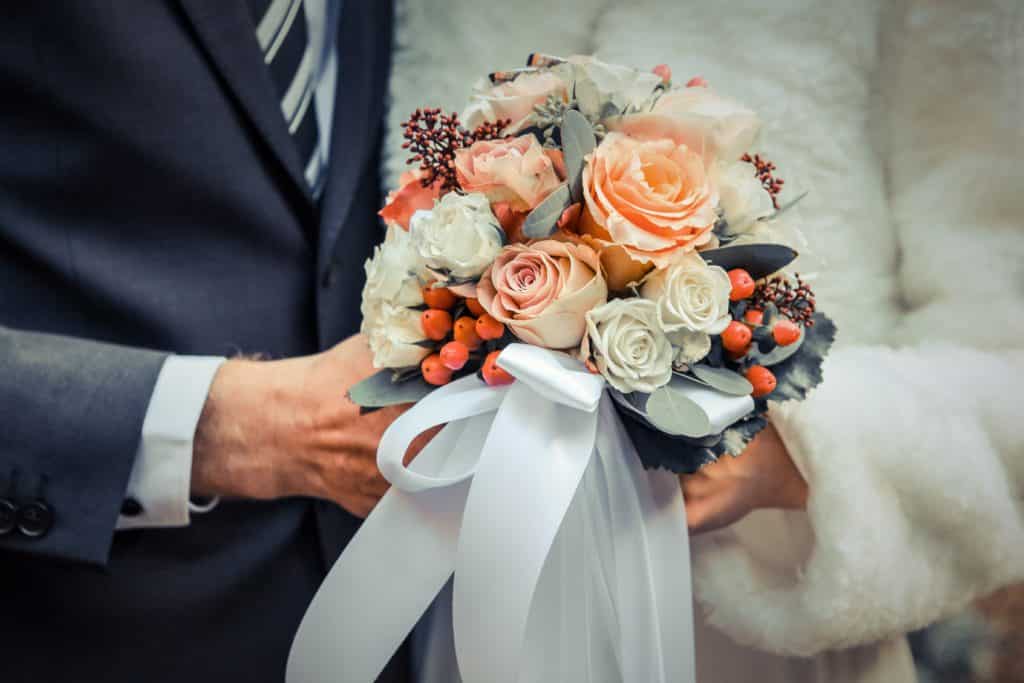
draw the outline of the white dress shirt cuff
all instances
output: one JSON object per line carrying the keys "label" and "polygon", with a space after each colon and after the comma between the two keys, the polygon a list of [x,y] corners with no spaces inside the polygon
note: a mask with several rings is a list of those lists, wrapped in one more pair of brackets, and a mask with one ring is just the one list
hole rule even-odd
{"label": "white dress shirt cuff", "polygon": [[207,512],[217,504],[217,498],[203,505],[192,504],[189,500],[194,434],[214,376],[225,358],[204,356],[169,356],[160,371],[144,419],[140,442],[126,491],[126,503],[115,527],[119,530],[143,528],[188,526],[191,512]]}

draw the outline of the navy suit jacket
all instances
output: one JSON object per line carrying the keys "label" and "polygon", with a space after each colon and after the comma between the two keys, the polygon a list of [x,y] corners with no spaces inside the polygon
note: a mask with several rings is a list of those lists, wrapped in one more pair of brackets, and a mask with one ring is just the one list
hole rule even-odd
{"label": "navy suit jacket", "polygon": [[[379,202],[379,142],[390,56],[392,10],[390,2],[346,2],[339,31],[340,71],[328,183],[319,207],[310,197],[244,0],[73,0],[15,3],[5,9],[0,34],[0,507],[0,681],[282,681],[292,636],[313,593],[359,522],[336,506],[303,498],[266,503],[227,502],[185,528],[114,533],[152,388],[166,353],[228,355],[254,351],[280,357],[318,352],[358,330],[362,263],[382,233],[375,215]],[[404,680],[404,660],[399,655],[384,680]]]}

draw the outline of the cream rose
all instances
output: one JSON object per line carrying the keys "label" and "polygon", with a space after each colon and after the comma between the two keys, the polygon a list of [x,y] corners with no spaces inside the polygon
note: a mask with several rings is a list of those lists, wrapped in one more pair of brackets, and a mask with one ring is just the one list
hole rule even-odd
{"label": "cream rose", "polygon": [[530,125],[535,106],[543,103],[551,96],[567,99],[567,83],[551,71],[522,72],[513,80],[493,86],[488,79],[481,79],[474,87],[474,91],[467,106],[462,111],[462,118],[468,128],[472,129],[485,122],[493,122],[503,119],[509,119],[511,123],[503,130],[507,134],[514,134]]}
{"label": "cream rose", "polygon": [[492,212],[487,198],[481,193],[461,194],[452,192],[443,196],[430,211],[416,211],[410,222],[410,231],[413,244],[426,265],[433,269],[445,271],[456,277],[471,278],[479,276],[492,262],[502,248],[503,237],[498,221]]}
{"label": "cream rose", "polygon": [[587,330],[581,348],[583,358],[592,360],[600,373],[614,388],[623,393],[636,392],[649,393],[669,382],[672,376],[672,366],[675,350],[659,324],[657,306],[649,300],[634,297],[612,300],[588,312],[586,316]]}
{"label": "cream rose", "polygon": [[602,249],[602,259],[612,290],[621,290],[631,282],[637,281],[654,266],[663,267],[708,241],[717,218],[718,193],[705,168],[705,161],[697,151],[668,139],[640,140],[615,132],[608,134],[591,155],[583,170],[584,210],[580,225],[581,231],[591,236]]}
{"label": "cream rose", "polygon": [[647,277],[641,288],[641,296],[657,304],[659,322],[667,332],[683,329],[710,334],[720,334],[730,322],[729,299],[731,288],[730,280],[725,270],[718,266],[709,265],[699,256],[692,254],[665,269],[656,270]]}
{"label": "cream rose", "polygon": [[720,206],[724,213],[724,217],[728,225],[728,232],[732,234],[745,233],[754,227],[755,222],[772,214],[774,207],[771,196],[764,188],[752,164],[740,161],[736,162],[716,164],[713,174],[720,197]]}
{"label": "cream rose", "polygon": [[398,305],[407,306],[414,306],[423,302],[420,290],[420,277],[425,276],[424,265],[412,243],[409,233],[392,223],[388,228],[384,242],[375,248],[373,256],[365,262],[366,280],[363,291],[363,300],[386,300]]}
{"label": "cream rose", "polygon": [[373,363],[376,368],[402,368],[418,365],[431,351],[417,344],[425,338],[420,323],[420,314],[417,310],[378,299],[364,299],[361,309],[363,319],[361,330],[367,338],[373,357]]}
{"label": "cream rose", "polygon": [[585,334],[585,313],[606,300],[607,288],[601,274],[598,255],[587,246],[553,240],[542,240],[529,245],[516,244],[506,247],[481,279],[477,287],[477,294],[481,305],[488,313],[508,327],[518,337],[529,344],[556,349],[576,348]]}
{"label": "cream rose", "polygon": [[459,185],[467,192],[479,192],[485,195],[491,204],[506,202],[512,211],[523,212],[530,211],[560,185],[561,181],[554,162],[547,152],[533,135],[525,135],[509,140],[478,141],[469,147],[457,150],[455,154],[455,165]]}

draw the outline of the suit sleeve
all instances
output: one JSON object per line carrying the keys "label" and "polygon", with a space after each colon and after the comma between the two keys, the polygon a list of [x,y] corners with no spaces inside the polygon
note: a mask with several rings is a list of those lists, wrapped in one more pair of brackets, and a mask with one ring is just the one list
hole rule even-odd
{"label": "suit sleeve", "polygon": [[[102,565],[107,561],[115,528],[134,461],[149,400],[166,353],[0,327],[0,485],[0,496],[12,502],[30,533],[24,533],[16,522],[13,529],[0,537],[0,553],[10,551]],[[41,504],[45,509],[40,519],[40,508],[31,504]]]}

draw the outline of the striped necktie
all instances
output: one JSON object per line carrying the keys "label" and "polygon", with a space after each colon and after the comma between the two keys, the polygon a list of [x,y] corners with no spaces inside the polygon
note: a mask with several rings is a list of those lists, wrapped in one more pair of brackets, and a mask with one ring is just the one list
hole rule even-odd
{"label": "striped necktie", "polygon": [[309,38],[309,27],[302,0],[247,0],[255,22],[258,42],[280,99],[282,112],[295,142],[303,165],[305,178],[315,199],[321,194],[326,176],[326,161],[321,149],[314,97],[318,79],[319,65]]}

